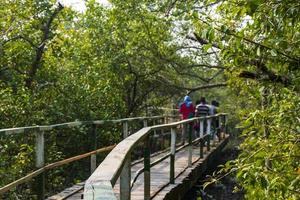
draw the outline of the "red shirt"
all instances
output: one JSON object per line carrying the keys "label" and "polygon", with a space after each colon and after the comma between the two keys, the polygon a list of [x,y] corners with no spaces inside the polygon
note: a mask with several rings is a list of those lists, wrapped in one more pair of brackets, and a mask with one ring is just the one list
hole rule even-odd
{"label": "red shirt", "polygon": [[195,108],[193,104],[191,104],[188,108],[184,102],[183,104],[181,104],[179,111],[182,115],[182,118],[183,120],[186,119],[193,117],[194,115]]}

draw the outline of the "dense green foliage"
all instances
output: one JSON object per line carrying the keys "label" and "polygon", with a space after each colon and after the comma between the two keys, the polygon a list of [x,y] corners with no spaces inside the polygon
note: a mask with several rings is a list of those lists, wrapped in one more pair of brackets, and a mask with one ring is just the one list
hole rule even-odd
{"label": "dense green foliage", "polygon": [[299,46],[300,38],[299,30],[300,26],[299,1],[269,1],[256,0],[250,1],[236,0],[234,1],[208,1],[204,4],[198,3],[192,5],[190,18],[195,28],[194,37],[201,45],[208,45],[218,50],[228,80],[228,84],[236,96],[234,103],[238,107],[237,113],[241,119],[240,128],[244,129],[242,135],[245,140],[241,146],[242,153],[237,160],[226,165],[225,171],[237,172],[237,177],[245,190],[247,199],[296,199],[300,197],[299,185],[300,177],[299,171],[300,165],[299,148],[300,120],[299,122],[300,98],[299,92],[300,54]]}
{"label": "dense green foliage", "polygon": [[[232,125],[239,119],[245,140],[241,146],[242,153],[236,161],[228,163],[224,170],[229,172],[237,171],[237,176],[246,192],[247,199],[297,199],[299,195],[299,169],[300,97],[299,93],[300,57],[299,45],[300,41],[300,7],[298,1],[252,0],[215,1],[139,0],[112,0],[110,6],[105,7],[93,0],[85,2],[87,8],[82,12],[77,12],[52,0],[30,0],[22,1],[2,0],[0,4],[0,128],[44,124],[50,124],[78,120],[109,119],[140,115],[144,115],[150,106],[169,106],[179,100],[187,91],[191,93],[193,100],[203,96],[220,101],[222,109],[233,114]],[[34,169],[34,135],[30,134],[25,138],[21,136],[0,136],[0,186],[5,185]],[[74,130],[54,131],[47,139],[47,163],[89,151],[91,145],[88,139],[91,127],[82,127]],[[63,169],[48,173],[49,180],[58,188],[84,179],[88,173],[68,178]],[[120,140],[119,127],[101,130],[98,146],[105,146]],[[21,193],[17,191],[9,197],[18,194],[20,198],[35,198],[28,192]],[[75,170],[85,164],[81,163],[65,170]],[[58,189],[48,188],[49,194]],[[83,144],[80,148],[77,144],[78,140]],[[226,89],[217,87],[228,85]]]}

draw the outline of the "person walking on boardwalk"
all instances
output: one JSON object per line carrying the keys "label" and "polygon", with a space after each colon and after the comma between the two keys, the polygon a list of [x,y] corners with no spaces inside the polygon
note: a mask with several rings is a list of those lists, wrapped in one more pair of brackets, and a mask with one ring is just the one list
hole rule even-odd
{"label": "person walking on boardwalk", "polygon": [[[183,120],[188,119],[194,117],[195,108],[190,97],[185,95],[183,103],[180,104],[179,111],[181,114],[181,119]],[[190,126],[191,129],[192,127],[191,123],[189,127],[186,123],[182,128],[182,144],[184,144],[187,136],[187,132]]]}
{"label": "person walking on boardwalk", "polygon": [[[196,105],[195,114],[198,117],[204,117],[209,115],[210,108],[209,105],[206,104],[206,100],[205,97],[201,97],[200,100],[200,104]],[[204,120],[200,120],[200,137],[202,137],[204,132]],[[210,130],[210,127],[207,127],[206,129],[206,133],[208,134]]]}
{"label": "person walking on boardwalk", "polygon": [[184,99],[183,103],[180,104],[179,112],[181,113],[181,119],[183,120],[194,117],[194,114],[195,108],[190,97],[189,96],[185,96]]}
{"label": "person walking on boardwalk", "polygon": [[[211,132],[212,136],[212,139],[214,140],[218,139],[216,138],[217,136],[217,128],[219,127],[218,122],[218,118],[212,118],[211,120],[212,128]],[[209,115],[216,115],[218,112],[217,108],[219,104],[216,100],[212,100],[210,107]]]}

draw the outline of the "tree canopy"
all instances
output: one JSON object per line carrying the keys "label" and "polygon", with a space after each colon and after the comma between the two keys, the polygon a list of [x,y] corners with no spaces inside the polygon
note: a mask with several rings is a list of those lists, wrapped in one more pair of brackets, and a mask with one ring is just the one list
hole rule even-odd
{"label": "tree canopy", "polygon": [[[241,146],[242,152],[237,160],[227,163],[222,172],[228,173],[236,172],[248,199],[298,199],[299,193],[300,161],[299,157],[300,109],[300,43],[300,5],[298,1],[284,0],[215,0],[193,1],[169,0],[111,0],[109,6],[104,6],[93,0],[85,1],[86,9],[80,13],[56,0],[28,0],[22,1],[2,0],[0,4],[0,124],[1,128],[41,124],[59,123],[76,120],[109,119],[143,115],[150,106],[170,106],[175,103],[187,93],[195,100],[201,96],[221,101],[221,108],[233,114],[232,124],[239,122],[238,126],[242,131],[243,142]],[[23,145],[20,151],[18,146],[27,143],[15,139],[10,143],[8,137],[0,140],[1,153],[0,162],[6,164],[0,171],[0,185],[7,183],[12,180],[6,174],[9,166],[14,166],[14,171],[9,172],[14,176],[33,167],[22,160],[29,159],[33,151],[32,146]],[[10,160],[9,154],[12,150],[19,155]],[[116,141],[120,138],[105,138],[107,142]],[[53,140],[59,140],[59,136],[53,136]],[[52,149],[60,147],[53,144]],[[53,154],[53,160],[58,158]]]}

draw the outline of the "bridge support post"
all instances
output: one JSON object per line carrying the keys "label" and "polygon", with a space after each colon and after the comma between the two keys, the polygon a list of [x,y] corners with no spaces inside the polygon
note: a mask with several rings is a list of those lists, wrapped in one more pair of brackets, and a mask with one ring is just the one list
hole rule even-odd
{"label": "bridge support post", "polygon": [[192,123],[189,123],[188,126],[188,140],[189,144],[188,149],[188,166],[191,167],[192,165],[192,159],[193,149],[192,138],[192,134],[193,130]]}
{"label": "bridge support post", "polygon": [[175,128],[171,128],[171,147],[170,164],[170,184],[174,184],[175,182],[175,160],[176,144],[176,135]]}
{"label": "bridge support post", "polygon": [[122,170],[120,177],[120,200],[130,200],[131,198],[131,187],[130,189],[131,183],[131,156],[128,156],[126,159],[125,163]]}
{"label": "bridge support post", "polygon": [[[35,132],[36,138],[36,143],[35,147],[36,153],[36,167],[39,168],[43,167],[44,165],[44,132],[42,131],[37,131]],[[36,181],[35,190],[37,193],[38,200],[44,200],[45,198],[45,172],[44,172],[37,176]]]}
{"label": "bridge support post", "polygon": [[150,139],[148,135],[145,139],[144,146],[144,200],[150,200]]}

